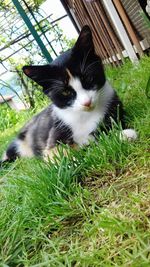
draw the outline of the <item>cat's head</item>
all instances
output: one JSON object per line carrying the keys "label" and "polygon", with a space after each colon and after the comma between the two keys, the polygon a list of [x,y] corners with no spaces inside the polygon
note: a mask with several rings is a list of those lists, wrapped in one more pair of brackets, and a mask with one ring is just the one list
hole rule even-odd
{"label": "cat's head", "polygon": [[49,96],[52,101],[57,107],[62,108],[70,108],[76,110],[85,110],[89,111],[95,106],[100,90],[105,83],[105,76],[101,60],[96,54],[95,52],[92,35],[90,28],[86,24],[82,29],[78,38],[75,44],[72,49],[66,52],[50,64],[41,66],[24,66],[23,70],[26,75],[43,87],[44,93]]}

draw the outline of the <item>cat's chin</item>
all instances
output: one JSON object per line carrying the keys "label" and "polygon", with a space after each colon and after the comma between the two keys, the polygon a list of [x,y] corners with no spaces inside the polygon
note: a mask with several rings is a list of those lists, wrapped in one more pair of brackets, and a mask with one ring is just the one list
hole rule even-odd
{"label": "cat's chin", "polygon": [[89,112],[94,110],[95,106],[91,106],[89,107],[83,107],[82,110],[85,111]]}
{"label": "cat's chin", "polygon": [[94,110],[95,109],[95,105],[93,105],[89,107],[85,106],[74,107],[74,109],[73,107],[74,111],[78,112],[82,112],[82,111],[86,112],[90,112]]}

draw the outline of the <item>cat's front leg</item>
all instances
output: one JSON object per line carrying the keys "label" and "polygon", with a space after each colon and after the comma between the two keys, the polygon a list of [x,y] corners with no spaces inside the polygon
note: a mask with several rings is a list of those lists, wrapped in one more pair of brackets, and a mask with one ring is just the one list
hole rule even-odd
{"label": "cat's front leg", "polygon": [[94,135],[90,134],[87,139],[85,143],[85,145],[89,145],[91,142],[95,141],[95,139]]}
{"label": "cat's front leg", "polygon": [[89,135],[85,137],[85,136],[80,137],[82,138],[78,138],[77,143],[79,146],[80,147],[84,146],[88,146],[91,142],[95,141],[95,139],[94,135],[90,134]]}

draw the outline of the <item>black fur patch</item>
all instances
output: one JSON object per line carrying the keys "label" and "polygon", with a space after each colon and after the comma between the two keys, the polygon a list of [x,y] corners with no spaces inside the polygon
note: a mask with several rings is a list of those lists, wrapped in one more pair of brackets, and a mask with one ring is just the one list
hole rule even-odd
{"label": "black fur patch", "polygon": [[11,162],[16,160],[16,158],[18,158],[20,156],[18,152],[17,153],[17,149],[15,141],[13,141],[9,146],[6,152],[7,157],[8,157],[7,161]]}
{"label": "black fur patch", "polygon": [[58,143],[60,142],[71,145],[71,144],[75,143],[73,141],[72,134],[72,130],[67,126],[60,120],[56,120],[54,124],[55,132],[54,134],[56,142]]}

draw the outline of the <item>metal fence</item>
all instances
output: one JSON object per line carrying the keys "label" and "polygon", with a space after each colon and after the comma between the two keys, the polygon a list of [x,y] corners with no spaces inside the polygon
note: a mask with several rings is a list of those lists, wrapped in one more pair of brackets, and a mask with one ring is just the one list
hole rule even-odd
{"label": "metal fence", "polygon": [[[59,52],[63,52],[66,48],[64,44],[64,37],[61,30],[58,25],[59,21],[64,19],[67,15],[66,14],[54,20],[53,19],[52,13],[50,13],[50,8],[47,14],[39,7],[35,6],[35,1],[31,0],[13,0],[11,1],[7,1],[4,3],[0,3],[0,93],[4,95],[18,95],[18,92],[24,92],[28,85],[23,76],[21,69],[21,65],[25,63],[28,64],[43,64],[49,62],[59,54]],[[45,51],[43,52],[36,39],[32,31],[28,26],[24,20],[18,9],[17,10],[18,6],[26,17],[39,39]],[[31,88],[29,97],[32,96],[34,89]],[[12,77],[9,82],[6,83],[7,78]],[[18,4],[16,7],[13,3]],[[29,85],[32,87],[32,84]]]}

